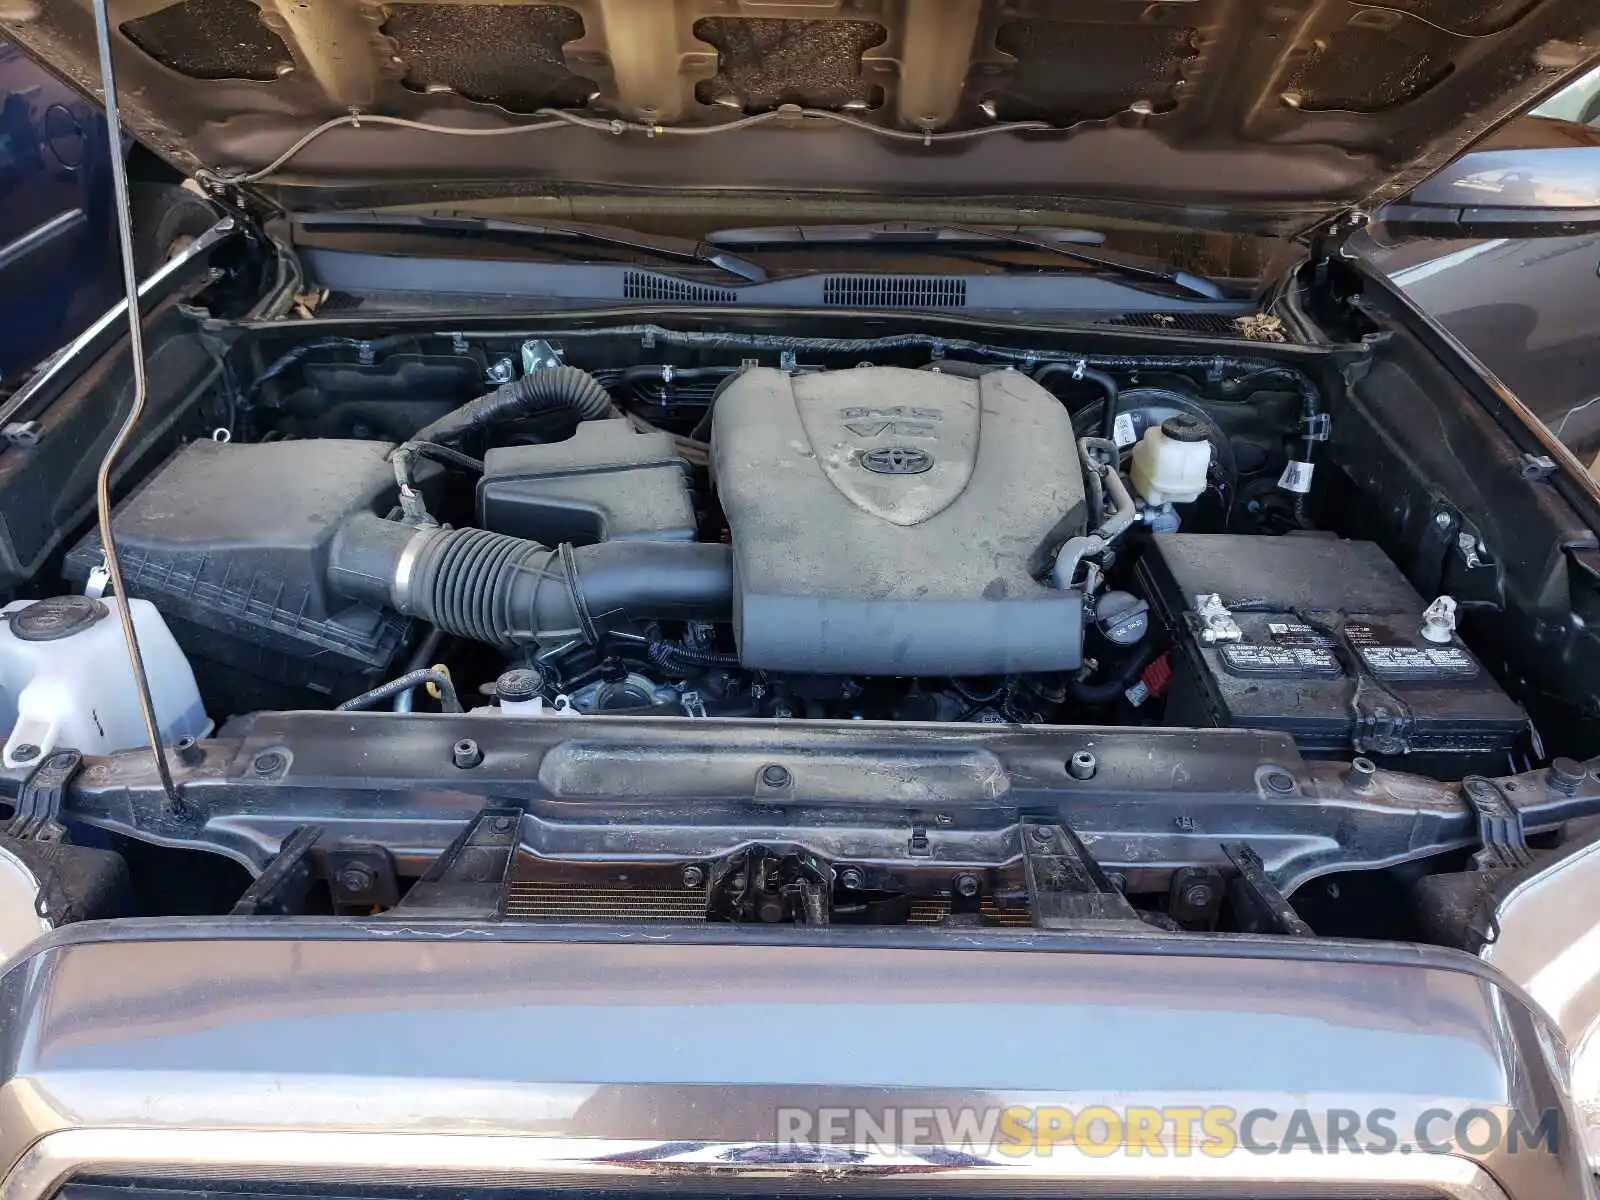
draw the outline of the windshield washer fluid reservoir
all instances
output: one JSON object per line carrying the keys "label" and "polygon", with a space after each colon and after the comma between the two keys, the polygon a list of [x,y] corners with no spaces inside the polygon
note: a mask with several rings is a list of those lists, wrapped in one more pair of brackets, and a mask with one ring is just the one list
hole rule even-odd
{"label": "windshield washer fluid reservoir", "polygon": [[1212,450],[1205,422],[1187,414],[1177,414],[1167,418],[1157,427],[1148,429],[1133,450],[1131,476],[1135,490],[1149,504],[1157,506],[1170,502],[1185,503],[1194,501],[1205,491]]}
{"label": "windshield washer fluid reservoir", "polygon": [[[6,767],[32,767],[59,746],[94,755],[145,746],[147,739],[131,666],[114,598],[102,600],[81,596],[65,596],[36,601],[17,601],[0,609],[0,718],[10,726],[2,757]],[[163,742],[186,736],[204,737],[211,731],[191,668],[153,603],[134,598],[131,607]]]}

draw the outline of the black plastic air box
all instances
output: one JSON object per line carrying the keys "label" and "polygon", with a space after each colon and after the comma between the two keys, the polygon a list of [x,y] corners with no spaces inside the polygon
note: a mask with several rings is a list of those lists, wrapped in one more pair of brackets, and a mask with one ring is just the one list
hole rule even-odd
{"label": "black plastic air box", "polygon": [[687,468],[668,432],[638,433],[623,419],[580,422],[571,438],[549,444],[490,448],[485,457],[485,470],[477,492],[480,527],[552,546],[565,542],[580,546],[615,540],[694,540],[696,526]]}
{"label": "black plastic air box", "polygon": [[[1527,718],[1457,638],[1441,646],[1420,636],[1426,602],[1375,544],[1312,534],[1277,537],[1179,533],[1153,536],[1139,564],[1144,591],[1175,637],[1174,673],[1166,716],[1168,724],[1286,730],[1308,756],[1347,757],[1361,751],[1407,770],[1501,770],[1505,754],[1527,725]],[[1217,595],[1240,632],[1237,639],[1206,641],[1201,597]],[[1386,735],[1399,738],[1412,757],[1384,753],[1377,744]]]}
{"label": "black plastic air box", "polygon": [[[314,439],[245,445],[198,441],[185,445],[119,506],[113,520],[128,592],[155,603],[193,664],[210,711],[217,715],[275,707],[322,707],[386,680],[408,634],[408,622],[396,614],[343,599],[328,590],[323,577],[329,542],[344,520],[356,512],[386,513],[394,504],[396,487],[385,444],[367,441]],[[64,573],[80,587],[104,556],[96,533],[69,552]]]}

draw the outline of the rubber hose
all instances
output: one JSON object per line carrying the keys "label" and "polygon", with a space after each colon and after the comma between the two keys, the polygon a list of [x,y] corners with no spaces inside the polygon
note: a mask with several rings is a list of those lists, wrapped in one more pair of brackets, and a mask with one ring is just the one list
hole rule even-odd
{"label": "rubber hose", "polygon": [[1100,436],[1107,440],[1115,440],[1115,421],[1118,414],[1119,389],[1114,379],[1106,372],[1094,369],[1082,363],[1050,363],[1039,368],[1034,374],[1033,379],[1042,385],[1047,377],[1054,375],[1064,375],[1071,380],[1091,383],[1099,388],[1105,396],[1102,424]]}
{"label": "rubber hose", "polygon": [[692,647],[680,643],[657,639],[650,642],[647,648],[647,655],[652,664],[663,670],[687,675],[694,670],[738,666],[738,659],[736,655],[717,651]]}
{"label": "rubber hose", "polygon": [[591,374],[571,365],[539,369],[502,386],[461,406],[419,430],[409,441],[454,444],[469,433],[487,425],[543,413],[568,411],[577,422],[607,417],[613,410],[611,399],[605,387]]}
{"label": "rubber hose", "polygon": [[[436,628],[429,628],[408,659],[404,674],[426,669],[441,661],[440,654],[444,644],[444,634]],[[405,690],[395,695],[393,707],[396,712],[409,712],[414,710],[415,698],[415,688]]]}
{"label": "rubber hose", "polygon": [[716,403],[723,393],[743,374],[742,370],[726,377],[718,383],[704,412],[689,436],[693,441],[706,442],[710,437]]}
{"label": "rubber hose", "polygon": [[1099,705],[1113,702],[1132,686],[1143,672],[1158,655],[1160,648],[1159,640],[1154,636],[1147,636],[1145,641],[1115,667],[1107,678],[1095,683],[1073,679],[1066,681],[1065,690],[1070,698],[1082,704]]}
{"label": "rubber hose", "polygon": [[423,428],[394,451],[392,458],[401,507],[408,522],[420,525],[434,524],[414,483],[414,464],[417,457],[429,454],[428,446],[452,446],[472,431],[499,422],[542,413],[568,411],[577,422],[611,415],[615,411],[606,388],[592,375],[574,366],[543,368],[504,385],[451,411]]}
{"label": "rubber hose", "polygon": [[447,713],[461,713],[463,710],[450,677],[442,671],[429,668],[410,672],[340,704],[335,711],[345,712],[367,710],[395,696],[418,686],[431,683],[437,687],[441,695],[441,707]]}
{"label": "rubber hose", "polygon": [[[1085,437],[1079,440],[1079,449],[1086,480],[1094,480],[1105,489],[1105,498],[1109,500],[1110,508],[1096,528],[1088,533],[1070,538],[1061,546],[1051,571],[1052,582],[1058,589],[1067,590],[1074,586],[1077,570],[1083,559],[1104,553],[1136,522],[1138,513],[1137,507],[1115,464],[1118,451],[1115,443],[1109,440]],[[1109,462],[1102,464],[1095,459],[1093,452],[1097,449],[1108,456]]]}
{"label": "rubber hose", "polygon": [[448,633],[503,647],[530,644],[552,636],[573,637],[594,645],[611,623],[678,619],[731,620],[733,586],[731,548],[717,544],[680,542],[617,542],[551,549],[531,541],[476,529],[416,528],[361,513],[344,525],[329,551],[328,585],[340,594],[430,622]]}
{"label": "rubber hose", "polygon": [[482,461],[453,448],[438,443],[412,443],[418,456],[448,465],[476,475],[483,475],[485,467]]}

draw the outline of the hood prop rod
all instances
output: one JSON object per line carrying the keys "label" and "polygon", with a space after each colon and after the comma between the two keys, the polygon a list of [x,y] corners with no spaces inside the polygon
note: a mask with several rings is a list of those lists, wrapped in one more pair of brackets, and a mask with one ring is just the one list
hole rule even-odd
{"label": "hood prop rod", "polygon": [[115,596],[149,746],[169,809],[175,814],[185,807],[177,792],[161,737],[157,716],[113,534],[110,490],[114,467],[143,415],[148,391],[137,268],[134,257],[131,205],[125,163],[120,139],[121,125],[112,53],[112,39],[107,0],[93,0],[115,208],[129,328],[129,342],[134,384],[131,405],[98,470],[96,489],[99,531],[109,580]]}

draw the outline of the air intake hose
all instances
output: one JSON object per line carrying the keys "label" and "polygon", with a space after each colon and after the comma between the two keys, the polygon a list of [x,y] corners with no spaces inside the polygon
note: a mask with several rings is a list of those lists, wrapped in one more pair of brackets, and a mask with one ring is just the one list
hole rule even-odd
{"label": "air intake hose", "polygon": [[615,411],[606,388],[591,374],[573,366],[541,368],[460,406],[421,429],[393,452],[392,459],[406,521],[416,524],[433,524],[414,485],[414,463],[429,445],[453,447],[471,432],[492,424],[545,413],[568,411],[576,422],[607,417]]}
{"label": "air intake hose", "polygon": [[559,637],[579,638],[593,645],[614,622],[693,619],[729,621],[733,588],[730,548],[718,544],[623,542],[551,549],[527,540],[481,530],[410,526],[363,513],[345,524],[333,542],[328,565],[329,586],[339,594],[427,621],[445,632],[498,646],[516,646]]}

